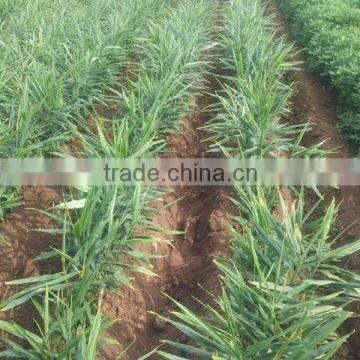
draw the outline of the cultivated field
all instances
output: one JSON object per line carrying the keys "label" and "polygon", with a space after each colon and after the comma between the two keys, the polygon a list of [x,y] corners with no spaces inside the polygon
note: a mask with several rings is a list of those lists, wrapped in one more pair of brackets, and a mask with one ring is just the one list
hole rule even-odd
{"label": "cultivated field", "polygon": [[[0,187],[0,358],[45,359],[172,359],[238,360],[243,359],[357,359],[360,350],[358,312],[360,292],[359,260],[360,240],[360,192],[358,187],[315,188],[252,186],[152,188],[139,185],[91,187]],[[181,0],[0,0],[0,152],[2,158],[57,157],[112,159],[135,158],[273,158],[356,157],[360,138],[360,5],[358,0]]]}

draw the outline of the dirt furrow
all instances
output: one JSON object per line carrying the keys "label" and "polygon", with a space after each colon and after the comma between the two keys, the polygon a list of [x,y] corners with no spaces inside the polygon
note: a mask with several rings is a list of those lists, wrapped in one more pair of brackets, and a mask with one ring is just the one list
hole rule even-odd
{"label": "dirt furrow", "polygon": [[[153,219],[153,224],[167,229],[179,231],[183,233],[172,237],[172,245],[158,244],[143,247],[142,250],[164,257],[153,262],[154,272],[159,276],[155,278],[137,275],[134,282],[135,291],[122,286],[118,294],[106,294],[103,307],[105,315],[118,319],[118,323],[105,334],[118,340],[122,346],[107,346],[101,354],[105,359],[115,359],[118,354],[128,346],[130,346],[123,359],[131,360],[136,359],[158,346],[161,339],[179,339],[185,344],[187,340],[176,329],[160,321],[147,312],[151,311],[162,314],[168,314],[174,307],[173,303],[162,294],[164,293],[195,310],[199,307],[193,296],[207,302],[212,302],[211,297],[199,285],[216,294],[219,289],[218,272],[213,263],[214,258],[225,254],[227,250],[228,235],[223,224],[229,207],[227,199],[229,189],[218,187],[199,188],[177,187],[159,203],[153,205],[160,209],[180,198],[175,204],[160,211]],[[179,132],[169,136],[166,157],[175,158],[200,158],[205,156],[209,145],[205,141],[207,134],[198,128],[208,122],[212,114],[203,110],[213,101],[209,96],[199,100],[199,112],[183,120],[184,124]]]}
{"label": "dirt furrow", "polygon": [[[50,246],[57,247],[58,241],[57,237],[42,233],[34,230],[56,227],[53,221],[45,215],[34,209],[47,210],[55,202],[59,202],[60,196],[56,189],[44,187],[26,187],[22,189],[22,198],[23,204],[7,215],[4,222],[0,224],[0,255],[1,259],[0,264],[0,303],[18,290],[16,287],[6,285],[6,281],[44,274],[51,273],[54,267],[53,263],[48,261],[38,262],[34,262],[33,258],[44,252],[50,251]],[[28,329],[34,329],[35,325],[33,319],[36,315],[30,303],[26,305],[8,312],[0,312],[0,319],[14,320]],[[0,348],[4,345],[1,340],[1,333],[0,336]]]}

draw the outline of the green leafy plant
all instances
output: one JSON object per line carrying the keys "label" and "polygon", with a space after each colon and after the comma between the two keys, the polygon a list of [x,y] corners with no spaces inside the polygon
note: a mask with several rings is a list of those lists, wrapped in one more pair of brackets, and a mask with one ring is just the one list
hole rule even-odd
{"label": "green leafy plant", "polygon": [[17,189],[10,188],[1,186],[0,189],[0,222],[4,221],[4,217],[7,212],[21,204],[21,198]]}
{"label": "green leafy plant", "polygon": [[14,323],[0,321],[0,329],[9,333],[27,343],[27,348],[14,341],[9,339],[4,339],[11,349],[0,352],[0,357],[34,359],[70,359],[94,359],[98,349],[114,341],[106,339],[99,341],[99,337],[102,332],[112,325],[112,322],[107,322],[103,319],[100,308],[102,295],[99,295],[97,314],[92,314],[93,311],[91,302],[85,303],[79,307],[76,303],[72,301],[75,290],[60,291],[52,293],[46,287],[42,305],[33,299],[33,303],[38,312],[41,321],[37,322],[38,333],[33,333]]}
{"label": "green leafy plant", "polygon": [[[346,340],[347,336],[339,337],[336,332],[340,325],[353,314],[343,309],[351,302],[360,299],[360,277],[338,265],[339,261],[346,256],[360,250],[360,240],[349,245],[333,249],[336,238],[332,240],[330,231],[336,212],[334,201],[321,218],[310,220],[314,208],[309,213],[305,213],[303,195],[289,208],[280,195],[282,219],[275,219],[268,203],[261,190],[255,192],[251,190],[245,191],[239,188],[241,195],[245,197],[246,206],[234,200],[234,204],[242,211],[243,217],[239,219],[242,231],[228,227],[233,237],[231,244],[234,258],[215,261],[220,273],[223,286],[220,295],[214,295],[215,306],[203,304],[205,315],[201,316],[174,300],[180,311],[172,311],[173,318],[162,317],[188,336],[191,342],[186,344],[165,340],[164,343],[174,348],[173,354],[180,354],[179,359],[189,359],[188,355],[204,359],[297,359],[330,358]],[[178,358],[165,351],[155,350],[158,355],[168,359]]]}

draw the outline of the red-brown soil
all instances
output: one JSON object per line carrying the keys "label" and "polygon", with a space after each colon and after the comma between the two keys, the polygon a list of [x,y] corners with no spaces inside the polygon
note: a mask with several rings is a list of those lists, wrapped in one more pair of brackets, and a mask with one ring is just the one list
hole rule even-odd
{"label": "red-brown soil", "polygon": [[[172,245],[158,244],[143,247],[142,250],[165,257],[153,262],[154,271],[158,276],[154,278],[146,276],[136,276],[134,283],[136,291],[121,286],[120,295],[107,293],[103,303],[104,313],[113,319],[118,319],[118,323],[108,331],[107,336],[117,339],[121,345],[107,347],[101,352],[104,359],[115,359],[126,347],[131,346],[122,359],[131,360],[136,359],[158,346],[161,339],[176,339],[186,344],[188,340],[172,327],[156,319],[149,311],[169,315],[169,311],[175,309],[173,303],[162,294],[165,293],[193,309],[201,310],[193,296],[205,302],[212,302],[211,296],[199,287],[199,284],[216,295],[220,287],[217,270],[213,263],[214,258],[225,255],[227,251],[228,235],[224,226],[226,214],[229,209],[229,204],[227,200],[228,190],[218,187],[202,189],[178,187],[155,206],[161,208],[177,199],[181,199],[170,207],[162,210],[153,219],[153,224],[164,228],[183,232],[183,234],[172,237]],[[180,132],[169,136],[166,157],[197,158],[205,156],[208,145],[204,140],[207,134],[197,129],[208,121],[210,114],[202,111],[185,119]],[[199,108],[205,108],[210,99],[203,99]]]}
{"label": "red-brown soil", "polygon": [[[134,282],[135,290],[123,287],[119,291],[120,295],[107,293],[103,305],[104,313],[111,318],[118,319],[118,323],[108,331],[108,335],[120,341],[122,348],[134,343],[123,359],[135,359],[158,346],[161,339],[179,339],[186,342],[174,328],[156,320],[148,311],[153,311],[163,314],[169,314],[169,310],[174,309],[173,304],[161,293],[165,293],[191,308],[197,308],[196,303],[192,297],[194,296],[204,301],[210,301],[209,296],[197,286],[200,284],[210,291],[216,293],[219,287],[218,274],[216,269],[212,262],[213,258],[225,253],[228,239],[228,235],[223,226],[224,214],[226,207],[226,202],[221,191],[213,189],[202,193],[184,189],[176,192],[165,199],[164,203],[180,196],[185,196],[182,200],[170,208],[160,212],[153,220],[154,224],[170,229],[176,229],[185,233],[172,238],[172,246],[157,244],[143,249],[154,254],[166,256],[153,262],[154,270],[158,277],[137,276]],[[104,359],[115,359],[120,352],[118,347],[109,347],[102,352]]]}
{"label": "red-brown soil", "polygon": [[[299,70],[294,74],[295,88],[296,92],[292,102],[292,112],[287,120],[295,125],[309,121],[313,124],[311,130],[304,136],[303,145],[307,147],[327,139],[324,147],[329,150],[336,149],[334,153],[328,156],[336,158],[353,158],[355,154],[336,128],[337,120],[335,98],[331,92],[323,87],[316,77],[308,72],[305,57],[298,53],[294,60],[303,62]],[[341,231],[354,224],[343,236],[339,245],[351,242],[360,238],[360,187],[342,187],[338,189],[328,187],[319,189],[325,198],[325,204],[335,198],[338,202],[342,202],[335,226]],[[346,323],[346,332],[356,331],[342,351],[339,357],[348,359],[359,358],[360,350],[360,324],[359,319],[353,318]],[[276,0],[269,0],[269,12],[274,18],[280,35],[285,37],[288,42],[293,42],[290,28],[276,4]],[[359,272],[360,266],[359,254],[355,254],[343,265],[355,272]],[[309,190],[307,198],[308,207],[318,199],[313,192]],[[359,314],[360,307],[358,303],[350,309]]]}
{"label": "red-brown soil", "polygon": [[[27,187],[22,189],[22,194],[23,204],[17,208],[6,217],[6,221],[0,224],[0,232],[1,236],[0,245],[0,300],[1,302],[17,290],[16,287],[7,286],[5,282],[16,279],[47,273],[51,273],[54,264],[47,261],[41,262],[33,262],[32,259],[43,252],[49,251],[51,246],[57,246],[58,242],[56,237],[33,230],[55,227],[55,225],[51,219],[33,209],[47,210],[54,202],[58,202],[60,197],[56,190],[44,187]],[[0,319],[16,319],[17,322],[29,329],[34,329],[34,323],[32,319],[35,315],[31,306],[27,305],[5,313],[0,313]],[[0,333],[0,346],[2,346],[1,339]]]}

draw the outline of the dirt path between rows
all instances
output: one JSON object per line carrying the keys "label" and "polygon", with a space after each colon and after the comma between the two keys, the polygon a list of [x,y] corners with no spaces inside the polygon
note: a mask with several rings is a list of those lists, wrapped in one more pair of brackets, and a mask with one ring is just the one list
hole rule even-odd
{"label": "dirt path between rows", "polygon": [[[355,154],[336,128],[337,121],[336,108],[336,102],[333,94],[322,86],[319,80],[313,75],[308,72],[305,57],[300,54],[293,59],[304,63],[294,75],[295,87],[296,92],[292,102],[292,112],[287,120],[294,124],[300,124],[309,120],[312,124],[312,129],[304,136],[303,145],[307,147],[327,139],[324,148],[330,150],[336,148],[336,152],[329,157],[338,158],[354,158]],[[360,238],[360,187],[343,187],[336,189],[327,187],[319,189],[324,196],[326,205],[333,198],[342,203],[335,226],[341,231],[354,224],[343,236],[341,242],[343,244],[349,243]],[[349,332],[356,331],[343,351],[342,358],[351,359],[360,359],[360,320],[354,318],[347,322],[345,331]],[[278,33],[289,42],[294,42],[290,28],[278,7],[275,0],[269,0],[269,12],[273,16],[277,26]],[[358,273],[360,269],[360,253],[349,258],[345,266]],[[310,190],[307,197],[308,206],[317,201],[317,197]],[[352,307],[353,311],[359,313],[360,307],[358,303]]]}
{"label": "dirt path between rows", "polygon": [[[57,247],[59,242],[57,238],[53,236],[35,231],[33,229],[43,229],[56,227],[56,224],[47,216],[34,209],[47,210],[55,202],[59,202],[60,196],[58,191],[54,188],[40,187],[24,187],[21,192],[23,204],[7,215],[5,221],[0,225],[0,303],[18,290],[15,286],[10,287],[4,283],[11,280],[51,273],[54,267],[53,263],[48,261],[38,262],[34,262],[33,258],[42,253],[50,250],[50,246]],[[30,330],[35,330],[35,325],[33,319],[36,315],[33,308],[29,303],[5,313],[0,312],[0,319],[13,320]],[[0,332],[0,349],[5,346]]]}
{"label": "dirt path between rows", "polygon": [[[107,293],[103,305],[104,314],[113,319],[118,319],[118,323],[107,332],[107,336],[118,340],[122,346],[108,346],[101,352],[104,359],[114,360],[127,346],[131,346],[121,359],[134,360],[157,347],[161,339],[171,339],[185,343],[189,340],[171,326],[156,319],[149,311],[167,315],[175,308],[173,303],[162,294],[165,293],[190,308],[201,311],[200,307],[193,297],[200,299],[206,303],[211,303],[212,297],[199,287],[199,284],[215,295],[219,290],[218,272],[213,263],[214,258],[225,255],[229,236],[225,230],[224,221],[230,205],[227,199],[229,188],[213,187],[204,188],[176,187],[163,201],[154,205],[160,209],[178,199],[182,199],[170,207],[160,211],[152,220],[153,224],[164,228],[183,232],[183,234],[172,237],[172,246],[164,244],[154,244],[150,246],[143,246],[141,250],[164,257],[153,262],[154,272],[159,276],[155,278],[144,276],[136,276],[134,284],[136,291],[121,286],[120,295]],[[212,114],[203,110],[213,101],[209,95],[199,100],[199,112],[185,119],[181,131],[169,137],[166,157],[193,158],[204,158],[209,145],[205,140],[208,135],[198,128],[208,122]],[[150,359],[157,359],[154,355]]]}

